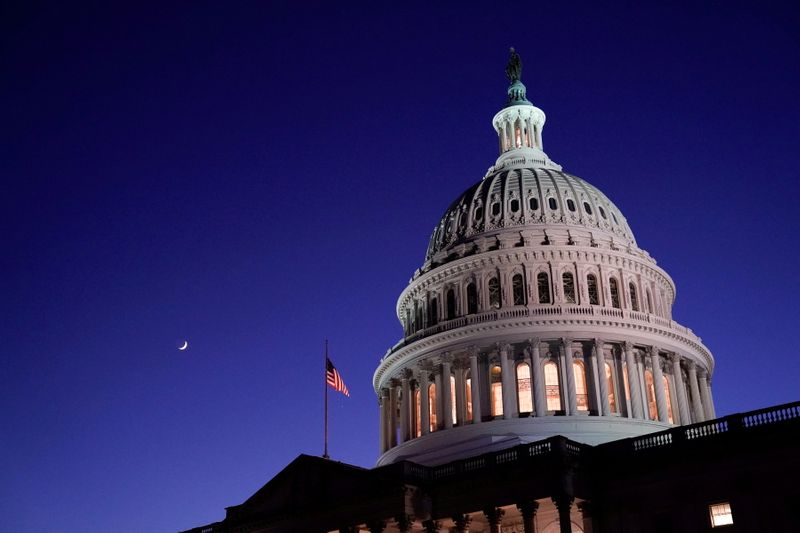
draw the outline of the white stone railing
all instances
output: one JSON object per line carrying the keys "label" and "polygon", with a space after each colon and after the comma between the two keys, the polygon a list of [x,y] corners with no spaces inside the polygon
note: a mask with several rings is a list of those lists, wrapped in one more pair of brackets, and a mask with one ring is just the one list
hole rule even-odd
{"label": "white stone railing", "polygon": [[676,322],[649,313],[597,306],[565,305],[550,305],[525,307],[519,306],[510,308],[493,310],[450,319],[418,331],[404,338],[387,351],[382,360],[398,350],[428,336],[470,325],[515,318],[570,316],[591,317],[620,319],[638,323],[653,324],[684,335],[699,344],[700,340],[690,329]]}

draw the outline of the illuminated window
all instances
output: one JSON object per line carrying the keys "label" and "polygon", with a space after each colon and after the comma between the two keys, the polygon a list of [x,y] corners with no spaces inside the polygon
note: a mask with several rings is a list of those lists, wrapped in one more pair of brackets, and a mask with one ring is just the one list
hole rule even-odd
{"label": "illuminated window", "polygon": [[499,279],[496,277],[494,277],[489,280],[488,284],[489,294],[489,304],[491,308],[498,308],[501,306],[500,285]]}
{"label": "illuminated window", "polygon": [[590,274],[587,277],[587,288],[589,299],[589,303],[592,305],[599,305],[599,293],[596,275]]}
{"label": "illuminated window", "polygon": [[447,319],[452,319],[456,317],[456,306],[455,291],[452,289],[448,289],[446,296],[446,303]]}
{"label": "illuminated window", "polygon": [[629,381],[627,369],[627,364],[623,362],[623,376],[625,395],[626,400],[628,405],[630,406],[630,400],[631,398]]}
{"label": "illuminated window", "polygon": [[548,204],[551,210],[556,210],[558,206],[557,202],[555,198],[550,197],[549,199],[548,197]]}
{"label": "illuminated window", "polygon": [[553,361],[544,364],[545,384],[547,403],[547,409],[550,411],[556,411],[562,409],[559,384],[558,367]]}
{"label": "illuminated window", "polygon": [[607,383],[608,395],[608,399],[609,403],[610,411],[615,413],[618,412],[614,384],[613,373],[611,365],[607,362],[604,364],[605,368],[605,374]]}
{"label": "illuminated window", "polygon": [[415,418],[414,421],[414,433],[416,437],[420,437],[422,433],[421,426],[421,401],[420,397],[421,395],[420,390],[418,387],[414,392],[414,414]]}
{"label": "illuminated window", "polygon": [[573,361],[573,368],[575,381],[577,409],[581,411],[588,411],[589,406],[588,403],[588,394],[586,382],[585,368],[582,361]]}
{"label": "illuminated window", "polygon": [[616,278],[610,278],[609,283],[609,291],[610,291],[612,307],[616,308],[620,308],[620,304],[618,284]]}
{"label": "illuminated window", "polygon": [[669,383],[667,377],[663,375],[663,383],[665,394],[666,404],[667,408],[668,420],[670,424],[674,424],[672,405],[670,390]]}
{"label": "illuminated window", "polygon": [[475,283],[469,283],[467,286],[467,314],[473,314],[477,313],[478,306],[478,302],[477,291]]}
{"label": "illuminated window", "polygon": [[491,383],[490,387],[491,391],[491,414],[495,417],[503,415],[503,403],[502,398],[503,394],[502,385],[502,371],[500,366],[494,364],[490,370]]}
{"label": "illuminated window", "polygon": [[523,278],[522,274],[515,274],[512,279],[512,283],[513,301],[514,305],[525,305],[525,294]]}
{"label": "illuminated window", "polygon": [[726,502],[722,503],[709,505],[709,514],[712,528],[734,524],[730,503]]}
{"label": "illuminated window", "polygon": [[649,414],[649,418],[652,420],[657,420],[658,416],[657,403],[656,403],[654,383],[652,372],[649,370],[645,370],[645,381],[647,392],[647,399]]}
{"label": "illuminated window", "polygon": [[539,303],[551,303],[550,293],[549,278],[547,273],[542,272],[537,275],[537,287]]}
{"label": "illuminated window", "polygon": [[573,273],[567,272],[562,275],[563,286],[565,301],[568,303],[576,303],[576,298],[575,287]]}
{"label": "illuminated window", "polygon": [[451,375],[450,378],[450,388],[451,414],[452,418],[451,419],[454,423],[457,421],[456,400],[456,386],[455,377]]}
{"label": "illuminated window", "polygon": [[428,386],[429,396],[429,431],[432,432],[436,431],[437,427],[436,397],[436,385],[432,383]]}
{"label": "illuminated window", "polygon": [[637,293],[636,288],[633,282],[629,282],[629,287],[631,302],[631,306],[633,311],[639,311],[639,307]]}
{"label": "illuminated window", "polygon": [[531,388],[530,369],[527,363],[521,363],[516,366],[517,374],[517,389],[519,412],[522,413],[527,413],[532,412],[533,408],[531,392]]}
{"label": "illuminated window", "polygon": [[470,371],[467,371],[466,375],[465,384],[465,392],[466,414],[466,420],[471,422],[473,420],[473,416],[472,393],[471,388],[472,381],[470,375]]}

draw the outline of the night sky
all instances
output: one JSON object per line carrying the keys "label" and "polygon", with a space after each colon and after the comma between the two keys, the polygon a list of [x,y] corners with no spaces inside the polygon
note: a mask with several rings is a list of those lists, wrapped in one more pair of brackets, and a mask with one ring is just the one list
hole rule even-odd
{"label": "night sky", "polygon": [[799,399],[800,358],[797,354],[800,245],[798,157],[800,131],[800,15],[792,4],[721,2],[627,2],[616,8],[581,5],[425,3],[201,2],[5,4],[0,14],[0,151],[2,254],[0,278],[0,513],[3,531],[170,532],[220,520],[226,506],[241,503],[300,453],[322,454],[323,339],[352,394],[351,399],[331,392],[331,454],[334,459],[369,467],[378,454],[378,409],[370,378],[380,358],[403,334],[393,311],[397,297],[423,259],[429,235],[450,201],[482,177],[498,156],[491,118],[505,103],[507,48],[518,48],[529,99],[548,114],[543,146],[552,159],[604,191],[625,214],[640,246],[650,252],[678,285],[674,319],[696,331],[717,358],[713,386],[719,416]]}

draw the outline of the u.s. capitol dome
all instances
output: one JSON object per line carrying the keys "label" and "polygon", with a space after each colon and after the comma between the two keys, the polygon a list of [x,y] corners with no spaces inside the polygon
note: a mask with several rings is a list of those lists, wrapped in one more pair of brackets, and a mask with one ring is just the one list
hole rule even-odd
{"label": "u.s. capitol dome", "polygon": [[398,299],[397,314],[403,326],[404,338],[386,352],[373,377],[380,404],[380,465],[406,459],[429,466],[558,435],[591,445],[715,418],[710,382],[715,360],[694,332],[671,319],[676,287],[670,277],[636,241],[624,215],[605,194],[585,180],[565,172],[543,152],[542,133],[546,114],[527,100],[518,56],[513,52],[506,72],[510,81],[507,104],[491,121],[498,135],[500,156],[482,179],[467,189],[448,207],[431,235],[424,262]]}

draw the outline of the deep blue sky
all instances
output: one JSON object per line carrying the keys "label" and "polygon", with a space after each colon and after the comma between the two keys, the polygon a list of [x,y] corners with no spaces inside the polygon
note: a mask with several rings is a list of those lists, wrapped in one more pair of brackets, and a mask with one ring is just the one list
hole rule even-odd
{"label": "deep blue sky", "polygon": [[[547,113],[544,147],[553,160],[602,189],[624,212],[639,241],[671,275],[679,288],[674,318],[695,330],[716,356],[715,395],[719,415],[798,400],[798,356],[798,143],[800,139],[800,17],[791,4],[725,2],[629,2],[614,8],[584,4],[415,3],[203,2],[172,3],[6,4],[0,13],[0,153],[2,248],[0,346],[0,515],[7,531],[174,531],[222,518],[224,506],[240,503],[300,453],[322,453],[323,338],[330,338],[332,358],[352,391],[351,399],[331,395],[331,453],[335,459],[370,467],[377,455],[379,418],[370,377],[380,357],[402,334],[394,313],[395,300],[422,259],[430,232],[449,202],[482,176],[498,155],[490,118],[504,104],[506,51],[513,44],[522,55],[529,98]],[[191,344],[185,353],[175,349],[184,338]]]}

